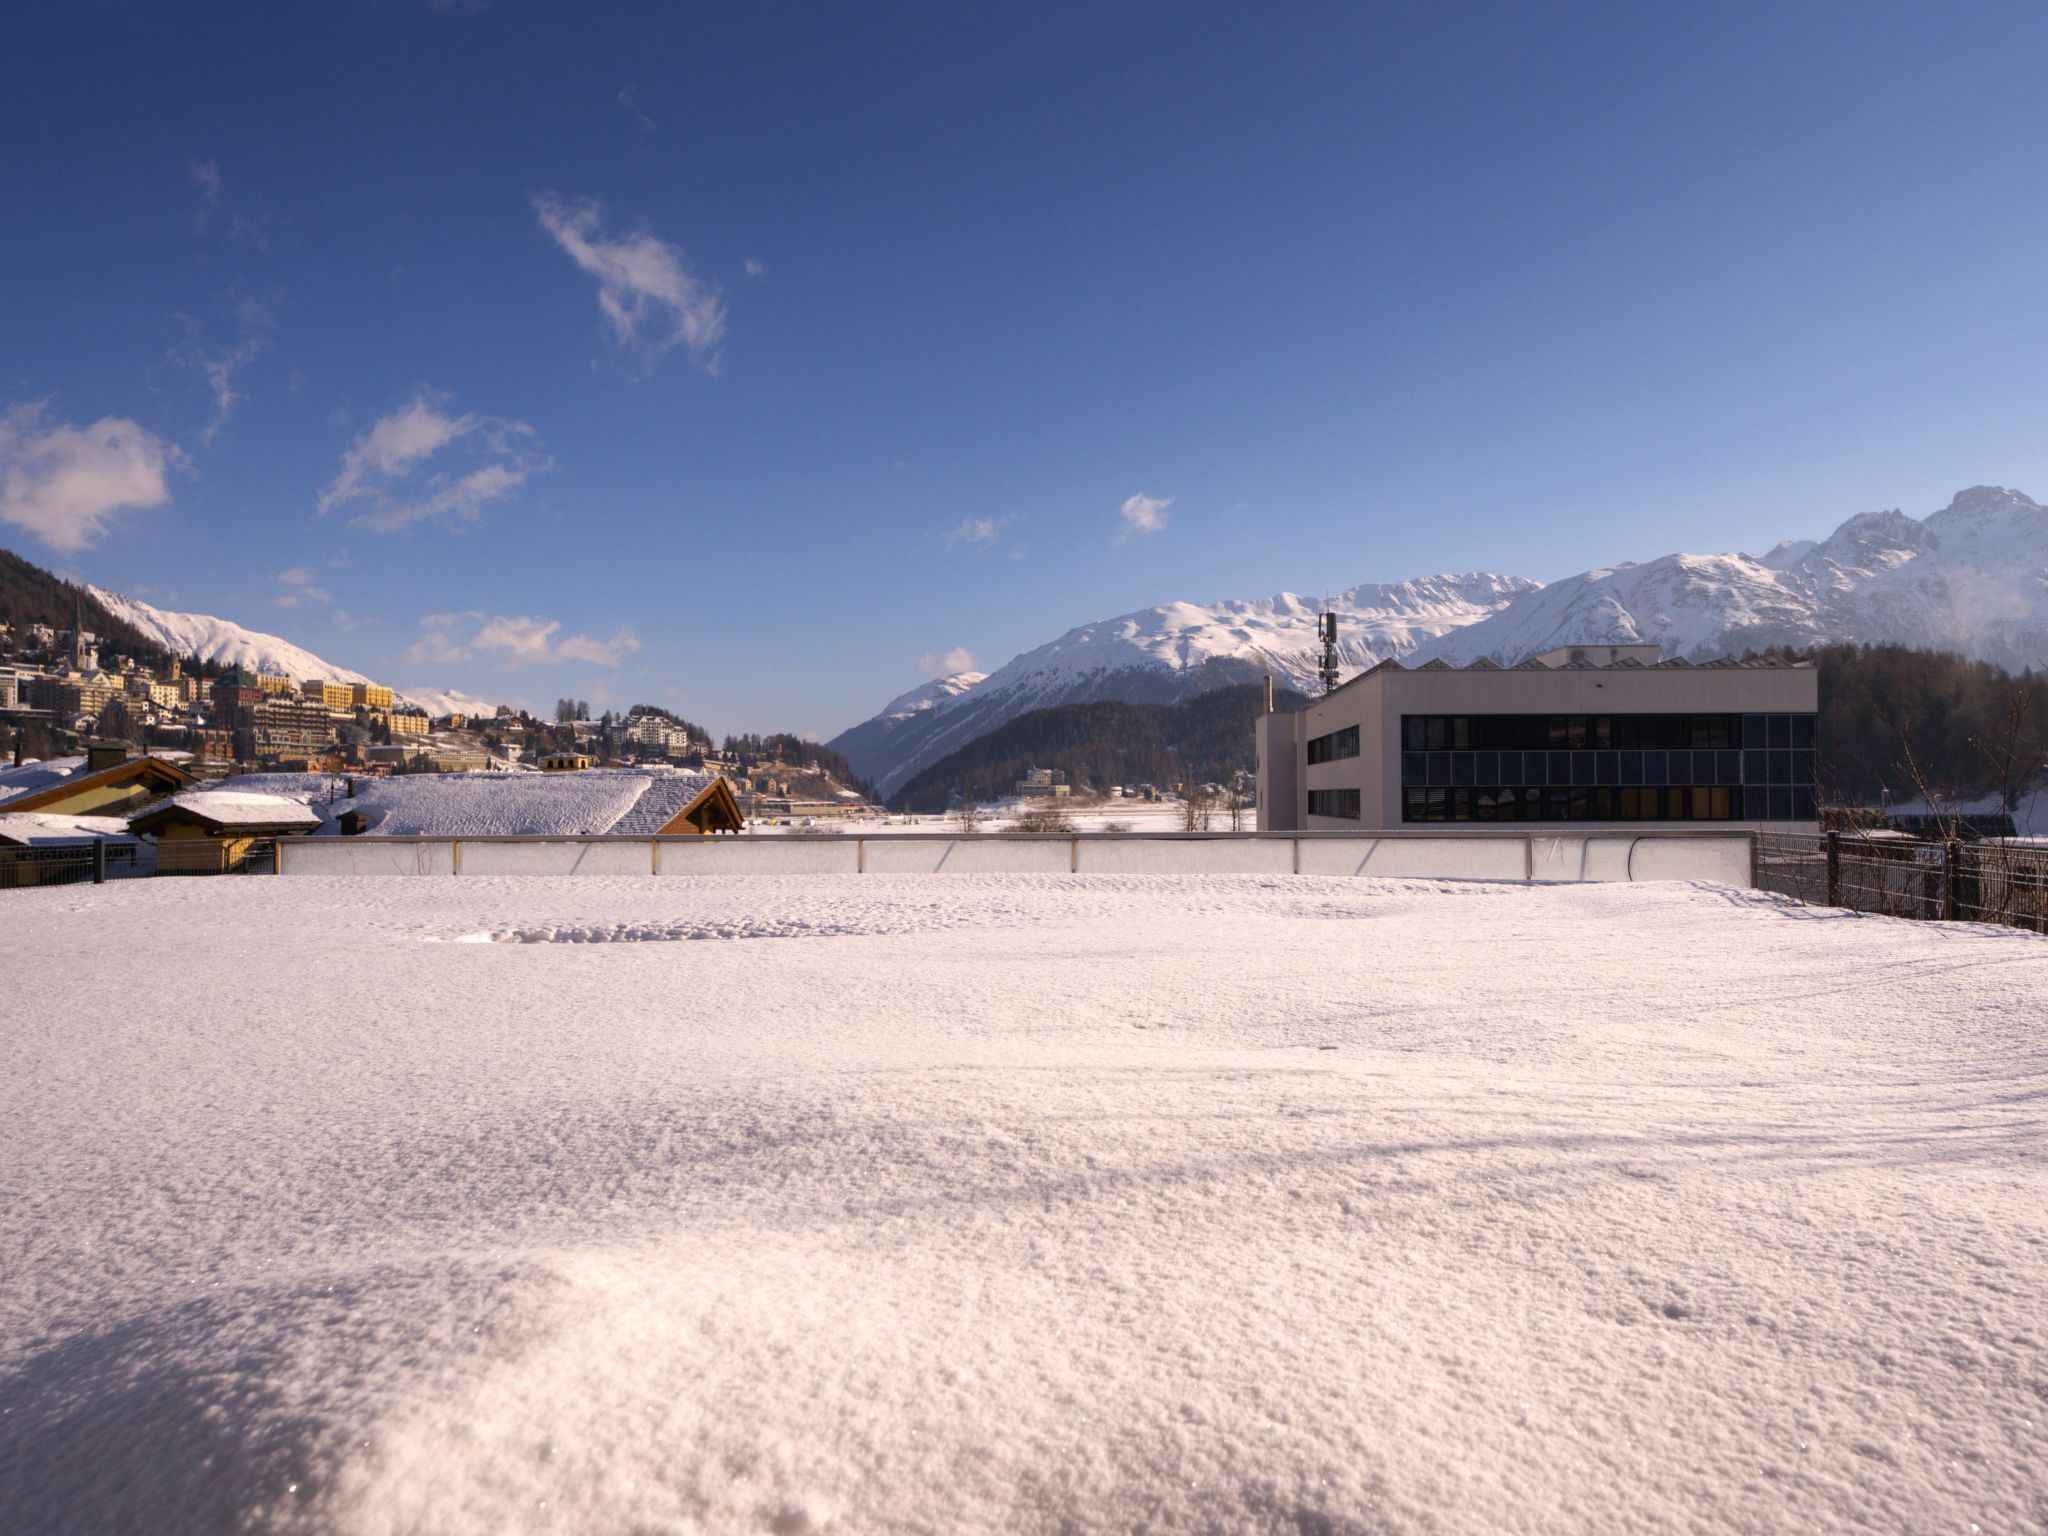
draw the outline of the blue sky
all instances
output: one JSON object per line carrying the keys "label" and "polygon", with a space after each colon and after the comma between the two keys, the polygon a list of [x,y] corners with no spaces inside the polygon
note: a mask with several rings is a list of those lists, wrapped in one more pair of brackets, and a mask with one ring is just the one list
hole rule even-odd
{"label": "blue sky", "polygon": [[665,702],[716,730],[845,727],[958,650],[990,666],[1077,623],[1176,598],[1204,601],[1480,567],[1541,577],[1680,549],[1758,549],[1878,506],[1924,514],[1978,481],[2048,493],[2040,82],[2048,19],[2041,6],[738,6],[359,3],[221,7],[103,2],[12,5],[0,22],[1,542],[70,575],[277,632],[376,676],[524,701]]}

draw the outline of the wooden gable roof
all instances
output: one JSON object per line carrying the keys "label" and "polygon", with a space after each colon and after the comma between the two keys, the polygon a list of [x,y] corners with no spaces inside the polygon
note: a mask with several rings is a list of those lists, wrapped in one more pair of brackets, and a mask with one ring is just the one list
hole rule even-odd
{"label": "wooden gable roof", "polygon": [[744,819],[730,785],[724,777],[716,776],[670,820],[658,830],[657,835],[707,834],[717,832],[738,832],[744,829]]}

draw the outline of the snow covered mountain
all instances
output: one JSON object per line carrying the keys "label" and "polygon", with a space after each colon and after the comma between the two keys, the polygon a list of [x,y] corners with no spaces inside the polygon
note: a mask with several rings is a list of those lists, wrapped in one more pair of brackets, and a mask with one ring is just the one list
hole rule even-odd
{"label": "snow covered mountain", "polygon": [[[1323,605],[1291,592],[1269,598],[1211,604],[1171,603],[1076,628],[987,675],[963,674],[916,689],[829,743],[887,795],[935,760],[1031,709],[1100,699],[1171,703],[1214,688],[1274,676],[1282,685],[1306,690],[1316,679],[1315,615]],[[1486,618],[1539,584],[1522,578],[1478,573],[1357,586],[1330,601],[1343,620],[1339,641],[1345,671],[1361,669],[1389,656],[1406,656],[1426,640]]]}
{"label": "snow covered mountain", "polygon": [[914,731],[927,714],[947,706],[982,683],[988,674],[977,671],[964,671],[932,680],[892,700],[876,716],[842,733],[832,744],[861,772],[860,764],[884,759],[889,741],[901,732]]}
{"label": "snow covered mountain", "polygon": [[1647,563],[1592,570],[1555,582],[1475,624],[1441,635],[1418,649],[1417,657],[1463,664],[1483,656],[1504,664],[1562,644],[1658,643],[1667,655],[1700,659],[1778,644],[1889,643],[1955,651],[2014,669],[2048,662],[2048,510],[2016,490],[1981,485],[1958,493],[1947,507],[1920,520],[1898,511],[1862,513],[1846,520],[1825,541],[1786,541],[1763,556],[1673,554]]}
{"label": "snow covered mountain", "polygon": [[[368,676],[328,661],[283,638],[210,616],[166,611],[127,596],[89,585],[87,589],[107,610],[177,656],[197,656],[205,660],[290,676],[295,681],[323,678],[341,682],[370,682]],[[412,688],[398,695],[436,717],[454,713],[492,713],[497,705],[454,691]]]}

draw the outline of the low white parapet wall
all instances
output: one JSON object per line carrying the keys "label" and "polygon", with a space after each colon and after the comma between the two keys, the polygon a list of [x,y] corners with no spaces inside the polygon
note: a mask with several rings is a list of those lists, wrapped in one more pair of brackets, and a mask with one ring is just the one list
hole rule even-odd
{"label": "low white parapet wall", "polygon": [[650,838],[282,838],[277,843],[280,875],[594,875],[1067,874],[1206,874],[1311,875],[1530,882],[1708,881],[1748,888],[1754,884],[1753,833],[1681,831],[1453,834],[1404,830],[1372,833],[855,835]]}

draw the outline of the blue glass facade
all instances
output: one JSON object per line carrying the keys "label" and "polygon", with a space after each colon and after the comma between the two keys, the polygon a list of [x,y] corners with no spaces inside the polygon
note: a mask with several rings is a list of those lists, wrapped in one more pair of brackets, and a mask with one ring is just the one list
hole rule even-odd
{"label": "blue glass facade", "polygon": [[1486,715],[1402,717],[1401,781],[1403,821],[1809,821],[1815,819],[1815,717],[1810,714],[1616,714],[1595,716]]}

